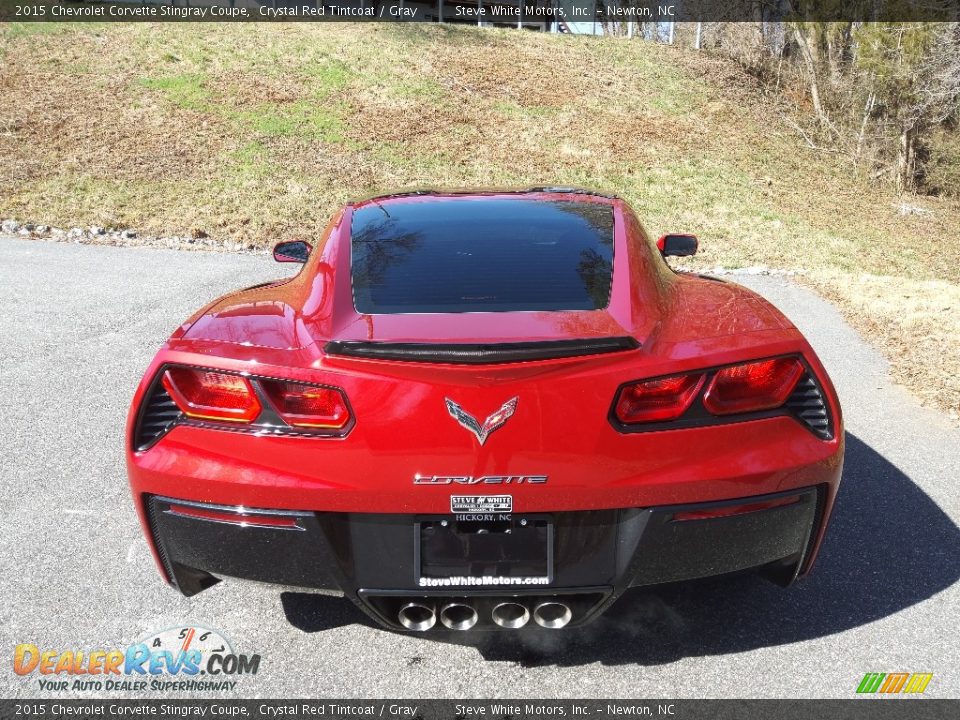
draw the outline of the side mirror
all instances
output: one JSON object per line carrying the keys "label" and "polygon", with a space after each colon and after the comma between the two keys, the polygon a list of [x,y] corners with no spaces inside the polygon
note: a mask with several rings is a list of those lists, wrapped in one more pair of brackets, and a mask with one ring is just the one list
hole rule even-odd
{"label": "side mirror", "polygon": [[313,247],[307,242],[299,240],[293,241],[286,241],[276,244],[273,250],[273,256],[275,261],[282,262],[305,263],[309,257]]}
{"label": "side mirror", "polygon": [[698,247],[698,241],[695,235],[689,234],[667,234],[660,237],[657,242],[657,246],[661,253],[664,257],[673,256],[681,257],[694,255],[697,251]]}

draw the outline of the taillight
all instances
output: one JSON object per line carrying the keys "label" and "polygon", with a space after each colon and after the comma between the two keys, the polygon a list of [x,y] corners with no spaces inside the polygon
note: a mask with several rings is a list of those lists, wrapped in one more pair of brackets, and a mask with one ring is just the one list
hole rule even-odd
{"label": "taillight", "polygon": [[244,376],[194,368],[172,367],[164,373],[162,381],[165,388],[182,412],[190,418],[241,423],[250,423],[258,417],[261,411],[261,406],[248,379]]}
{"label": "taillight", "polygon": [[697,396],[704,382],[705,376],[702,372],[697,374],[679,375],[634,383],[621,389],[616,405],[615,411],[617,418],[621,423],[630,424],[673,420],[683,415]]}
{"label": "taillight", "polygon": [[713,415],[725,415],[773,409],[783,405],[804,373],[804,368],[797,358],[779,358],[747,363],[721,369],[716,373],[705,392],[703,400],[704,407]]}
{"label": "taillight", "polygon": [[171,504],[168,511],[172,514],[200,519],[246,526],[299,529],[304,529],[299,525],[297,515],[276,514],[261,512],[251,513],[240,510],[222,510],[215,508]]}
{"label": "taillight", "polygon": [[350,419],[350,413],[345,397],[339,389],[278,380],[260,380],[261,385],[280,416],[287,424],[297,427],[339,430],[345,427]]}
{"label": "taillight", "polygon": [[707,509],[678,512],[673,517],[673,521],[685,521],[711,519],[745,514],[790,505],[799,502],[801,496],[791,496],[768,501],[756,502],[734,505],[729,505]]}

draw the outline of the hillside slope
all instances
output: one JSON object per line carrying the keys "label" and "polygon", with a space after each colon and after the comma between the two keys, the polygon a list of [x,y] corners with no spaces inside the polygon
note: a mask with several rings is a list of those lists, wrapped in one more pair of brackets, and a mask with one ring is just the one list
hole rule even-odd
{"label": "hillside slope", "polygon": [[785,109],[764,96],[735,65],[704,53],[624,39],[555,36],[450,26],[349,25],[339,24],[9,26],[0,31],[0,217],[59,225],[131,227],[152,234],[203,233],[257,244],[317,234],[343,199],[399,187],[547,184],[580,184],[615,192],[629,199],[653,233],[688,230],[701,236],[703,250],[694,267],[763,265],[808,271],[805,277],[841,305],[850,318],[890,352],[896,374],[931,403],[957,411],[960,395],[960,206],[923,198],[924,213],[900,214],[900,200],[870,185],[839,156],[810,149],[783,118]]}

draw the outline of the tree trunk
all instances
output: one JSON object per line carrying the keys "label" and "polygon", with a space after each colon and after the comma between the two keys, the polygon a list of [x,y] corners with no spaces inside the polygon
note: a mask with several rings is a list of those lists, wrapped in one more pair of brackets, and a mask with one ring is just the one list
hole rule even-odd
{"label": "tree trunk", "polygon": [[915,126],[903,127],[900,137],[896,174],[896,191],[901,194],[913,188],[915,168]]}
{"label": "tree trunk", "polygon": [[827,61],[829,69],[829,74],[831,83],[836,83],[839,79],[841,74],[839,66],[838,57],[839,52],[835,43],[832,32],[826,32],[826,47]]}
{"label": "tree trunk", "polygon": [[808,40],[802,30],[798,28],[797,24],[792,24],[791,27],[809,76],[811,99],[817,118],[823,128],[829,127],[829,119],[826,113],[821,100],[818,79],[817,65]]}
{"label": "tree trunk", "polygon": [[857,141],[855,157],[856,161],[859,162],[865,140],[866,131],[871,113],[875,104],[876,96],[872,90],[868,95],[864,109],[861,125]]}

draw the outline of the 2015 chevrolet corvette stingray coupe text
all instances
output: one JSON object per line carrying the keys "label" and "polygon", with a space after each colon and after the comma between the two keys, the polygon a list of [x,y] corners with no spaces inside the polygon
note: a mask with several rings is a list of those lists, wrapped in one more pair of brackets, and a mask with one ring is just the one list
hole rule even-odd
{"label": "2015 chevrolet corvette stingray coupe text", "polygon": [[384,627],[413,631],[575,626],[594,618],[630,588],[750,570],[785,585],[810,571],[824,535],[842,473],[843,435],[838,399],[820,362],[800,332],[770,304],[738,284],[671,270],[663,256],[695,253],[695,237],[670,234],[653,243],[627,205],[615,197],[568,188],[400,193],[347,204],[313,247],[298,240],[277,245],[275,259],[304,263],[296,277],[235,292],[209,304],[179,327],[153,360],[135,395],[128,420],[127,459],[133,498],[162,576],[190,596],[229,576],[346,595]]}

